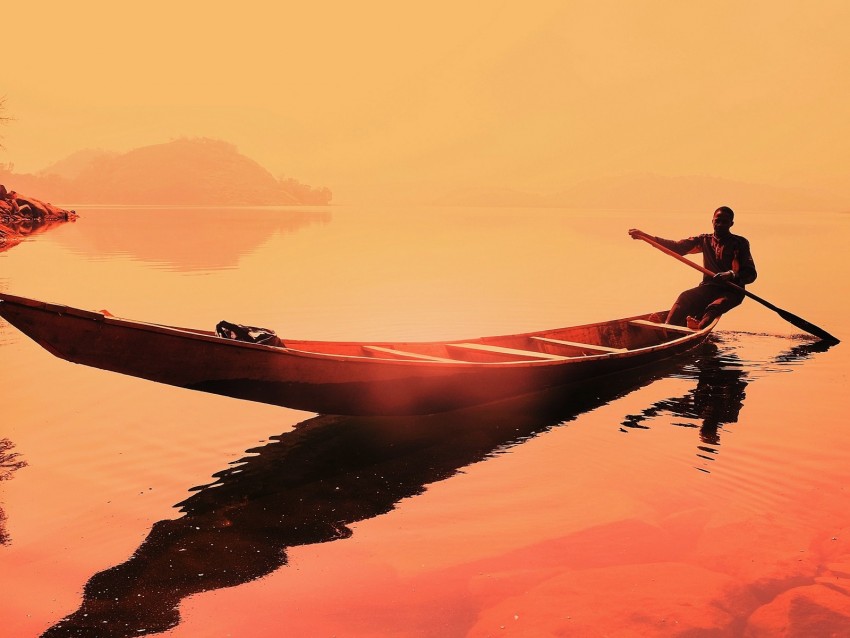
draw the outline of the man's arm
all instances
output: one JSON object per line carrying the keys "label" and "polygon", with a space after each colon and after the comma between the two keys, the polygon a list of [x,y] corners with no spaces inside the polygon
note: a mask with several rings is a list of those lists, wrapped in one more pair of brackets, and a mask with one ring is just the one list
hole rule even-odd
{"label": "man's arm", "polygon": [[629,235],[634,239],[640,239],[647,238],[675,252],[680,255],[683,255],[701,252],[701,248],[697,237],[693,237],[681,240],[672,240],[661,238],[656,236],[652,236],[638,229],[629,229]]}

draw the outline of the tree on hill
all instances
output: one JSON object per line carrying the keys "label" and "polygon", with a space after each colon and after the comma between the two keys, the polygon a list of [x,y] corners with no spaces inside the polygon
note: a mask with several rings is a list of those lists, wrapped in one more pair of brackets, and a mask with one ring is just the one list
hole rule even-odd
{"label": "tree on hill", "polygon": [[312,187],[290,177],[281,176],[278,181],[283,191],[294,197],[300,202],[324,205],[329,204],[332,198],[332,193],[330,189],[326,187]]}

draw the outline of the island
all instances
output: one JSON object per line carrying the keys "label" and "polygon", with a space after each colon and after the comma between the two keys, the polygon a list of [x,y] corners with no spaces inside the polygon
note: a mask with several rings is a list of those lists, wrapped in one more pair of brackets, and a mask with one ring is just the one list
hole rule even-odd
{"label": "island", "polygon": [[236,146],[224,141],[205,138],[186,138],[137,148],[124,153],[88,150],[80,151],[35,173],[16,173],[12,165],[0,165],[0,182],[14,183],[22,190],[41,193],[45,198],[64,203],[110,205],[239,206],[328,205],[332,199],[332,191],[326,187],[313,187],[289,176],[276,177],[256,161],[238,152]]}

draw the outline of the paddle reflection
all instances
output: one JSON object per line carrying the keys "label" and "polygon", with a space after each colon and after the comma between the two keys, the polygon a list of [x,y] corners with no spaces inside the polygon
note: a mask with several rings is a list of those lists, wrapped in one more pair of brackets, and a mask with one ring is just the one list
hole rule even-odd
{"label": "paddle reflection", "polygon": [[[746,387],[760,374],[779,371],[782,366],[794,364],[809,358],[815,353],[825,351],[835,344],[827,341],[809,342],[797,345],[767,361],[742,360],[736,351],[735,343],[722,341],[722,336],[720,341],[716,340],[706,343],[701,353],[692,364],[684,366],[681,378],[696,380],[696,385],[684,395],[668,398],[658,401],[638,414],[628,415],[622,423],[623,429],[648,429],[650,421],[665,416],[684,419],[671,422],[678,427],[698,429],[701,445],[697,445],[697,456],[706,461],[714,461],[719,452],[720,434],[724,425],[737,423],[744,404]],[[709,472],[705,466],[699,466],[699,470]]]}
{"label": "paddle reflection", "polygon": [[[270,443],[247,451],[247,456],[215,475],[215,482],[192,489],[195,493],[177,506],[184,516],[155,523],[146,539],[128,561],[94,575],[85,586],[81,607],[48,630],[43,636],[135,636],[165,631],[179,623],[179,602],[192,594],[246,583],[272,573],[287,563],[286,548],[351,537],[350,524],[390,512],[401,499],[423,493],[429,484],[449,478],[468,465],[484,459],[670,374],[669,368],[662,372],[647,370],[641,377],[615,378],[600,387],[573,388],[567,401],[562,390],[485,407],[426,417],[382,418],[319,416],[297,425],[293,430],[273,437]],[[696,391],[648,409],[642,418],[632,417],[636,426],[664,409],[702,416],[708,439],[712,429],[737,417],[747,377],[718,346],[710,346],[679,365],[675,374],[694,377],[705,399],[695,399]],[[803,350],[791,355],[796,360],[808,355]]]}

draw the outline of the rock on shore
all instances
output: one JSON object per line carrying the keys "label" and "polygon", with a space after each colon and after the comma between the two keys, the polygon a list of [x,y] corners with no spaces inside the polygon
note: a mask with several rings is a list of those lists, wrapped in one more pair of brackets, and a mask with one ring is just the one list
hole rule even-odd
{"label": "rock on shore", "polygon": [[0,250],[5,250],[17,244],[26,237],[38,232],[42,232],[57,224],[76,220],[77,214],[72,210],[66,210],[32,197],[20,195],[14,191],[8,191],[5,186],[0,185]]}

